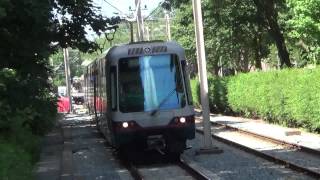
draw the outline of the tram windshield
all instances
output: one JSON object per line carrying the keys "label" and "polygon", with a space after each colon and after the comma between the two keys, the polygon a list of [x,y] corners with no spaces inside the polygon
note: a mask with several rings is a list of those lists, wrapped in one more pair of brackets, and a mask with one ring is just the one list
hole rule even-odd
{"label": "tram windshield", "polygon": [[121,112],[136,112],[149,111],[180,108],[184,107],[186,103],[179,62],[177,55],[155,55],[151,56],[132,57],[120,59],[119,64],[119,107]]}

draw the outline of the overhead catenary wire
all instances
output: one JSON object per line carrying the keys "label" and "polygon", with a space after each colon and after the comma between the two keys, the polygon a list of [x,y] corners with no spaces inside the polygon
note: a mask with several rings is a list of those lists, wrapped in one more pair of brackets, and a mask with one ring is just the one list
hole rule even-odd
{"label": "overhead catenary wire", "polygon": [[118,11],[122,14],[125,15],[125,13],[120,10],[120,9],[113,5],[109,2],[106,0],[102,0],[112,7]]}
{"label": "overhead catenary wire", "polygon": [[118,8],[117,7],[113,5],[109,2],[106,0],[102,0],[105,2],[110,6],[114,8],[116,10],[122,15],[126,17],[124,18],[128,21],[135,21],[136,20],[137,12],[137,8],[133,14],[133,17],[130,17]]}
{"label": "overhead catenary wire", "polygon": [[[141,4],[141,0],[135,0],[136,9],[134,11],[131,15],[126,14],[121,10],[107,0],[102,0],[106,3],[120,13],[121,19],[125,20],[125,21],[129,22],[131,31],[131,41],[133,41],[133,36],[132,38],[133,33],[132,30],[133,26],[132,23],[136,21],[138,25],[139,38],[137,39],[143,39],[144,34],[143,21],[148,19],[161,8],[161,4],[165,3],[164,2],[164,1],[159,2],[159,5],[150,12],[148,16],[144,18],[140,15],[140,17],[139,18],[138,12],[140,8]],[[152,21],[156,21],[163,20],[168,21],[168,17],[166,18],[159,18],[159,17],[155,19],[149,19]],[[166,32],[167,30],[169,28],[166,28]],[[147,29],[147,33],[148,35],[148,31]],[[143,32],[140,32],[141,31]]]}
{"label": "overhead catenary wire", "polygon": [[[152,10],[152,12],[144,19],[147,20],[150,16],[151,18],[151,14],[152,16],[156,11],[157,10],[162,6],[157,6],[156,8]],[[159,5],[163,3],[164,2],[160,2]]]}

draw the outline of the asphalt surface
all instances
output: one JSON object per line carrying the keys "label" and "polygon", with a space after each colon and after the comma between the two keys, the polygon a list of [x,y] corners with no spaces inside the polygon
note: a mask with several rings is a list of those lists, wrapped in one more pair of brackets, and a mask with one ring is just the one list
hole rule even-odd
{"label": "asphalt surface", "polygon": [[106,145],[105,139],[102,136],[97,130],[88,117],[82,120],[78,120],[82,117],[80,116],[74,120],[69,121],[72,125],[72,139],[73,145],[72,149],[73,159],[73,177],[79,179],[94,180],[104,180],[111,179],[115,180],[126,179],[132,179],[130,174],[125,167],[121,166],[119,162],[115,157],[113,149]]}
{"label": "asphalt surface", "polygon": [[57,124],[54,128],[52,132],[48,133],[43,139],[41,144],[41,148],[40,159],[35,168],[35,178],[41,180],[56,180],[60,178],[61,166],[61,153],[63,149],[63,139],[61,131],[59,125]]}

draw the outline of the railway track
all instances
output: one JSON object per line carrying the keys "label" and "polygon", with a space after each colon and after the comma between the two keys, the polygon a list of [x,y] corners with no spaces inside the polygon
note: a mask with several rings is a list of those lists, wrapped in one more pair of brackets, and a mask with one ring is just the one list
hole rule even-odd
{"label": "railway track", "polygon": [[314,149],[304,146],[294,143],[292,143],[274,138],[266,136],[259,134],[253,132],[247,131],[244,130],[239,128],[233,127],[229,125],[217,122],[212,122],[210,123],[214,126],[221,126],[227,129],[234,130],[232,131],[237,131],[244,134],[247,134],[251,136],[275,143],[277,144],[281,144],[286,145],[299,150],[300,151],[311,154],[320,158],[320,151],[315,149]]}
{"label": "railway track", "polygon": [[195,169],[192,167],[181,158],[180,159],[177,163],[177,165],[186,171],[194,178],[198,180],[208,180],[211,179],[200,171]]}
{"label": "railway track", "polygon": [[[155,165],[148,166],[148,168],[142,167],[137,166],[132,163],[127,161],[125,162],[124,163],[126,167],[131,174],[134,179],[137,180],[151,179],[147,174],[145,169],[151,169],[151,171],[153,171],[152,169],[157,169],[158,172],[160,170],[158,169],[170,168],[174,167],[178,167],[188,174],[190,176],[183,176],[183,179],[188,179],[205,180],[209,180],[211,179],[200,171],[194,168],[187,163],[181,158],[179,158],[181,159],[171,164],[167,164]],[[177,173],[175,177],[172,177],[173,180],[176,177],[180,176],[180,175],[178,170]],[[145,168],[144,169],[144,170],[141,169]]]}
{"label": "railway track", "polygon": [[[213,122],[212,125],[213,130],[215,133],[211,135],[215,139],[221,142],[235,147],[278,164],[283,165],[291,169],[308,175],[316,178],[320,178],[320,152],[316,150],[312,149],[296,144],[287,142],[264,136],[254,133],[246,131],[223,124]],[[197,128],[197,132],[203,133],[202,128]]]}

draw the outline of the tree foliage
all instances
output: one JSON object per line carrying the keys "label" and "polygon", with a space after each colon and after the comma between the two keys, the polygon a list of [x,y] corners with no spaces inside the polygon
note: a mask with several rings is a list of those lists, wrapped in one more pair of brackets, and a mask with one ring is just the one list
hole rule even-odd
{"label": "tree foliage", "polygon": [[256,7],[257,11],[258,14],[261,15],[261,19],[262,23],[266,28],[270,35],[273,39],[274,40],[278,50],[278,54],[280,59],[280,67],[283,67],[284,63],[287,67],[292,67],[292,65],[290,61],[289,55],[285,41],[283,33],[281,31],[281,27],[279,26],[278,19],[278,12],[277,5],[281,5],[282,5],[280,0],[278,4],[273,0],[267,0],[269,1],[261,0],[253,0],[254,3]]}
{"label": "tree foliage", "polygon": [[86,32],[84,27],[89,26],[89,29],[93,31],[98,35],[103,34],[121,20],[118,18],[106,18],[96,12],[99,12],[100,8],[94,6],[92,0],[80,0],[76,1],[60,0],[57,1],[51,0],[51,4],[53,9],[53,13],[54,15],[51,21],[53,24],[53,37],[55,41],[59,42],[62,47],[68,47],[77,48],[83,51],[90,51],[94,50],[98,48],[96,43],[88,41],[85,36]]}
{"label": "tree foliage", "polygon": [[[1,68],[6,67],[16,69],[23,67],[22,69],[46,69],[47,57],[59,47],[75,47],[83,51],[88,51],[97,49],[97,44],[89,41],[85,38],[85,27],[90,27],[95,33],[100,34],[104,32],[120,20],[116,18],[105,18],[100,15],[97,7],[93,6],[92,1],[83,0],[75,1],[53,0],[49,1],[35,0],[20,0],[14,1],[0,0],[0,19],[0,57],[2,61],[0,65]],[[34,70],[30,73],[38,71]]]}
{"label": "tree foliage", "polygon": [[[268,51],[267,45],[271,42],[268,34],[264,31],[264,27],[259,23],[260,17],[255,8],[254,4],[247,1],[224,1],[217,4],[211,1],[203,1],[202,7],[203,7],[204,32],[208,66],[208,70],[215,74],[216,74],[223,69],[220,67],[225,67],[225,73],[230,73],[230,69],[234,69],[236,71],[248,71],[250,67],[250,64],[255,64],[255,68],[261,68],[261,61],[266,55]],[[174,29],[174,38],[181,43],[189,50],[189,58],[195,59],[195,44],[192,8],[190,3],[180,4],[176,10],[176,14],[175,21],[177,25]]]}
{"label": "tree foliage", "polygon": [[[97,49],[97,43],[88,41],[85,37],[86,31],[84,30],[88,27],[98,34],[104,33],[107,29],[117,28],[116,23],[120,20],[117,18],[106,18],[101,16],[98,8],[93,6],[92,0],[79,0],[75,1],[63,0],[0,0],[0,143],[3,144],[9,143],[14,148],[20,149],[27,154],[35,154],[38,145],[36,141],[37,137],[43,135],[51,128],[54,123],[56,112],[55,99],[52,93],[53,89],[48,77],[52,76],[52,70],[49,64],[49,56],[62,47],[71,47],[80,49],[82,51],[92,51]],[[14,161],[8,163],[3,157],[12,156],[12,149],[0,147],[1,155],[0,162],[6,162],[5,164],[0,163],[1,169],[5,179],[9,178],[16,179],[10,173],[21,171],[20,164],[16,169],[11,167]],[[24,158],[23,164],[28,164],[29,158]]]}
{"label": "tree foliage", "polygon": [[[261,69],[263,64],[276,67],[290,67],[294,66],[301,67],[311,64],[319,64],[320,52],[319,44],[320,34],[319,18],[320,0],[314,0],[307,1],[299,0],[291,0],[271,1],[255,0],[233,1],[215,1],[203,0],[202,5],[206,51],[208,66],[208,70],[215,74],[225,74],[232,69],[237,72],[246,72],[251,69]],[[175,16],[174,38],[186,47],[189,59],[195,59],[194,36],[192,9],[190,0],[185,0],[181,1],[173,1]]]}
{"label": "tree foliage", "polygon": [[304,65],[310,63],[319,64],[320,54],[320,18],[319,20],[320,14],[320,0],[310,0],[306,1],[302,0],[287,0],[287,5],[289,10],[286,17],[287,21],[286,25],[287,27],[287,32],[289,40],[291,41],[294,47],[298,48],[299,55],[303,57],[296,60],[302,59],[304,61],[299,64]]}

